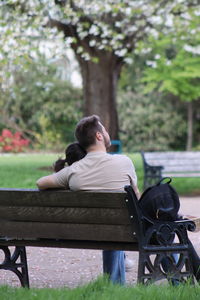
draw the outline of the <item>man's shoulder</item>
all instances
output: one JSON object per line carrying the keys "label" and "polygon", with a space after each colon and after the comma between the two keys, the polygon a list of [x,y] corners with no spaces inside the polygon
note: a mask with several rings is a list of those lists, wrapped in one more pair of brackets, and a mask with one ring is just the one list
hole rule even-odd
{"label": "man's shoulder", "polygon": [[124,162],[129,163],[131,162],[131,160],[127,155],[121,154],[108,154],[113,158],[110,158],[116,161],[120,161],[126,163]]}

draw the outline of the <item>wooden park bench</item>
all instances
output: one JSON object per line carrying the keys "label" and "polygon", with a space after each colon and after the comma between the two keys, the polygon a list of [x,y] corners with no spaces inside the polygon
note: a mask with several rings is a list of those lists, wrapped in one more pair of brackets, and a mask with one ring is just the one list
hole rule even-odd
{"label": "wooden park bench", "polygon": [[143,163],[144,167],[144,189],[154,184],[160,180],[164,177],[200,177],[200,151],[190,151],[192,152],[184,151],[178,151],[174,152],[172,151],[170,152],[142,152]]}
{"label": "wooden park bench", "polygon": [[[192,270],[188,253],[187,230],[194,230],[195,226],[193,222],[189,221],[169,222],[153,222],[146,219],[142,214],[138,206],[138,202],[134,193],[131,187],[127,185],[124,192],[93,191],[89,192],[74,192],[67,190],[54,190],[40,191],[32,189],[0,189],[0,248],[3,252],[5,256],[4,261],[0,264],[0,268],[14,272],[18,277],[22,286],[29,287],[29,280],[25,246],[88,249],[101,249],[139,251],[138,276],[138,281],[143,283],[173,276],[180,279],[187,278],[192,276]],[[163,271],[160,265],[162,257],[172,255],[172,253],[180,253],[180,262],[176,265],[172,264],[172,268],[169,274]],[[168,238],[175,233],[179,236],[179,240],[173,244],[173,239]],[[155,245],[150,242],[152,235],[157,237],[157,241]],[[12,255],[9,246],[15,246]]]}

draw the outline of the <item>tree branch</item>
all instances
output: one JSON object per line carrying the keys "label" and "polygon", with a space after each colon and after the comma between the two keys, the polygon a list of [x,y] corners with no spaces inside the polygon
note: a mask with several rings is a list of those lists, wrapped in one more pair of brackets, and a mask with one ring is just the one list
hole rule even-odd
{"label": "tree branch", "polygon": [[59,30],[57,31],[62,31],[67,38],[67,36],[70,37],[74,37],[76,33],[76,27],[73,25],[69,24],[65,24],[55,19],[49,18],[49,19],[46,25],[45,26],[52,28],[56,28]]}

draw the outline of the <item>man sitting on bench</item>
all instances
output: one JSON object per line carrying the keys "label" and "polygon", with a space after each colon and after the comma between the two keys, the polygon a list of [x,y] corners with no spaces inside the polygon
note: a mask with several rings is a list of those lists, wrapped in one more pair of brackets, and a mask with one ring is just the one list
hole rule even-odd
{"label": "man sitting on bench", "polygon": [[[58,188],[68,188],[74,191],[83,190],[119,190],[123,191],[125,185],[132,185],[137,196],[139,199],[139,192],[137,186],[137,178],[132,161],[126,155],[111,155],[106,152],[110,145],[110,137],[104,126],[102,125],[98,116],[93,115],[82,119],[77,125],[75,135],[81,147],[86,150],[87,154],[84,158],[74,163],[70,166],[65,167],[58,172],[51,175],[40,178],[37,183],[39,189]],[[108,250],[103,250],[103,271],[108,274],[111,280],[116,283],[125,284],[124,251]]]}

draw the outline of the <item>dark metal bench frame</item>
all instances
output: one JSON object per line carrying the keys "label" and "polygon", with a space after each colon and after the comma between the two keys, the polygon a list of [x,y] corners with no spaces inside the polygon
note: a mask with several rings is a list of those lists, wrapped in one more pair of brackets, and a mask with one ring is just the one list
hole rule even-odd
{"label": "dark metal bench frame", "polygon": [[[189,279],[194,282],[192,267],[188,251],[188,243],[187,230],[193,231],[195,227],[194,223],[190,221],[166,222],[153,221],[144,217],[138,205],[138,201],[134,192],[130,186],[125,186],[125,193],[107,192],[102,193],[59,191],[47,191],[4,189],[0,189],[0,248],[4,253],[5,257],[4,261],[0,264],[0,268],[14,272],[18,277],[23,287],[29,287],[29,281],[26,254],[26,246],[67,248],[90,249],[124,250],[135,251],[139,251],[138,274],[138,282],[147,283],[166,278],[171,281],[172,277],[182,281]],[[110,206],[114,205],[114,211],[120,207],[122,216],[121,226],[118,215],[116,215],[117,224],[111,226],[110,232],[104,241],[92,238],[86,234],[84,239],[75,239],[67,238],[67,233],[65,238],[59,238],[39,237],[33,233],[29,239],[25,231],[21,234],[18,228],[18,223],[20,227],[22,215],[17,217],[17,212],[27,203],[27,209],[34,207],[38,210],[37,201],[39,205],[52,205],[54,197],[61,202],[59,205],[69,202],[72,207],[73,201],[77,206],[79,202],[83,208],[83,200],[87,198],[87,208],[95,203],[102,203],[102,207]],[[168,257],[171,262],[170,272],[165,272],[162,268],[161,262],[163,257]],[[172,256],[174,252],[180,255],[178,263],[173,262]],[[125,237],[123,242],[123,233],[117,241],[118,231],[121,227],[124,231]],[[97,226],[108,226],[104,224],[108,217],[105,217],[101,224],[90,224],[92,227]],[[11,246],[15,246],[14,253],[11,255],[9,248]],[[12,217],[12,208],[14,207],[16,211],[16,217]],[[178,236],[178,241],[174,243],[174,236]],[[76,223],[81,226],[77,217]],[[32,216],[26,224],[32,221]],[[57,220],[55,226],[59,226]],[[114,204],[117,199],[118,205]],[[17,234],[17,238],[12,236]],[[15,201],[15,192],[17,196]],[[11,209],[11,214],[8,210]],[[22,203],[20,207],[20,200]],[[114,215],[112,223],[114,222]]]}

